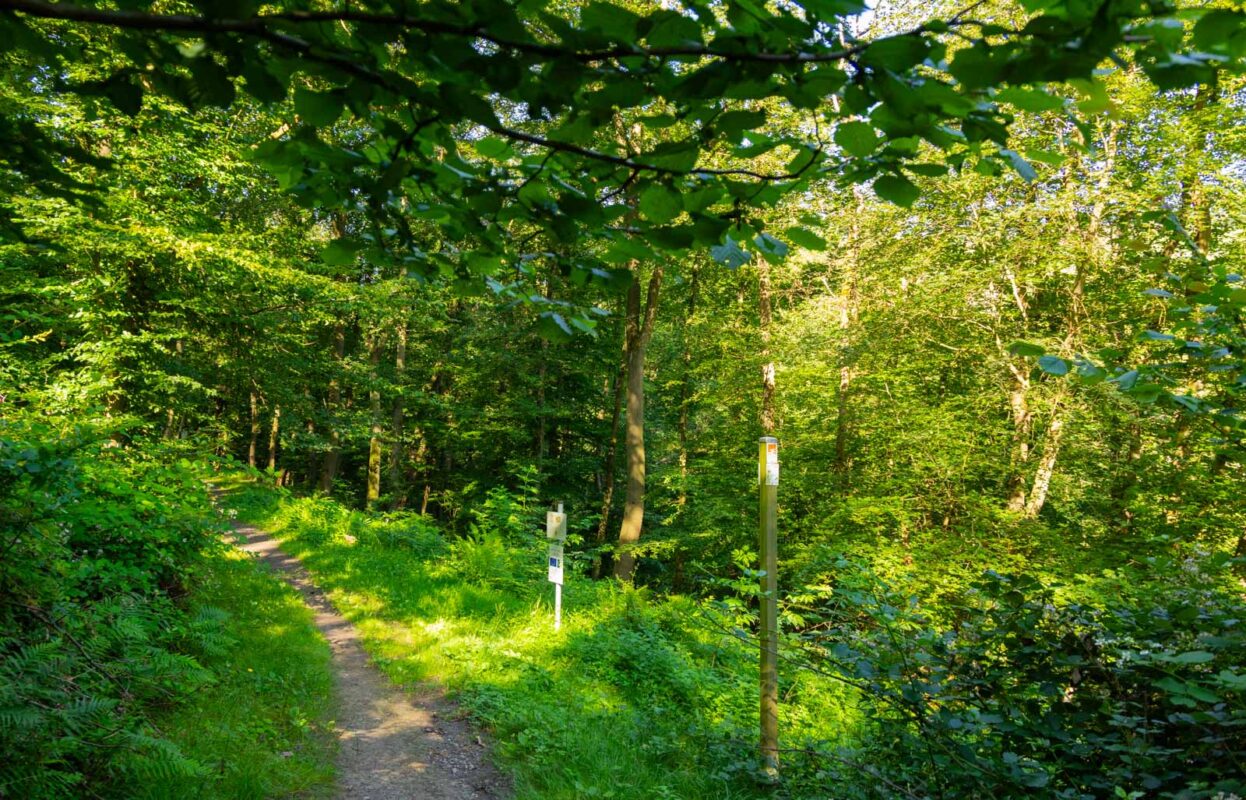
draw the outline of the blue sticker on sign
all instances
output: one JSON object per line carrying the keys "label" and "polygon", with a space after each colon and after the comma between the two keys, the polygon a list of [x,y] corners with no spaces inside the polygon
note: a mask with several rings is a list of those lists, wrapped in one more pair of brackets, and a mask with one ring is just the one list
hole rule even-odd
{"label": "blue sticker on sign", "polygon": [[555,568],[559,566],[559,559],[554,557],[549,557],[549,567],[553,567]]}

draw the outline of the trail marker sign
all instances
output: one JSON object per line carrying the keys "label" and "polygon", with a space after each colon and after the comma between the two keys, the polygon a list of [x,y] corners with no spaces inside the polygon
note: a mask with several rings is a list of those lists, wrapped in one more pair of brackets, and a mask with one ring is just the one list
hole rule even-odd
{"label": "trail marker sign", "polygon": [[564,571],[563,544],[567,536],[567,515],[563,512],[563,503],[558,503],[556,511],[552,510],[547,512],[547,523],[546,532],[549,543],[548,561],[548,580],[555,584],[555,617],[554,626],[555,630],[559,630],[561,622],[562,590]]}
{"label": "trail marker sign", "polygon": [[563,545],[555,543],[549,544],[548,565],[548,580],[560,586],[563,582]]}
{"label": "trail marker sign", "polygon": [[551,511],[547,512],[547,526],[546,530],[547,538],[561,543],[567,538],[567,516],[562,510],[563,506],[559,502],[557,511]]}

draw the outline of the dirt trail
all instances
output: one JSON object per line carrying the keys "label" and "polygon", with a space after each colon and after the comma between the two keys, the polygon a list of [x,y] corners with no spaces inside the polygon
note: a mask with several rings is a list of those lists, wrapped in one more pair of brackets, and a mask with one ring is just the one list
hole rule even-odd
{"label": "dirt trail", "polygon": [[331,645],[337,704],[336,726],[341,743],[338,764],[338,797],[353,800],[475,800],[507,797],[510,793],[506,779],[488,762],[483,742],[463,720],[456,718],[454,706],[433,690],[414,695],[404,693],[369,663],[356,628],[338,613],[321,590],[317,588],[299,560],[283,552],[268,533],[247,525],[235,524],[235,530],[244,541],[239,545],[273,568],[302,594],[305,603],[315,612],[315,624]]}

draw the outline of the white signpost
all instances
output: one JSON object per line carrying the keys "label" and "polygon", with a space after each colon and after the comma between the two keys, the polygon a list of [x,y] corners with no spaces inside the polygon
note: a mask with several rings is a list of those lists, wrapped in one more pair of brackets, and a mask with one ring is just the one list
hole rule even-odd
{"label": "white signpost", "polygon": [[558,503],[556,511],[547,511],[547,537],[549,541],[548,564],[548,580],[555,584],[555,615],[554,626],[555,630],[559,630],[561,621],[562,589],[564,570],[563,545],[567,535],[567,520],[562,503]]}

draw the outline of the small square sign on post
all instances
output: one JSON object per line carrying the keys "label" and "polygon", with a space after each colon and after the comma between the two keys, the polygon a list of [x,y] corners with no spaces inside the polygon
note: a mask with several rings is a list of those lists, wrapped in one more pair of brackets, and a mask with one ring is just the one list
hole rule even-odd
{"label": "small square sign on post", "polygon": [[557,511],[551,511],[547,512],[547,526],[546,531],[548,539],[559,542],[565,541],[567,534],[567,516],[562,510],[562,504],[560,503]]}
{"label": "small square sign on post", "polygon": [[555,617],[554,626],[555,630],[559,630],[561,621],[561,598],[564,574],[563,545],[567,536],[567,517],[563,510],[563,504],[558,502],[556,511],[552,510],[547,513],[547,523],[546,532],[549,543],[548,562],[548,580],[555,585]]}
{"label": "small square sign on post", "polygon": [[549,546],[548,563],[548,580],[560,586],[563,582],[563,546],[552,542]]}

